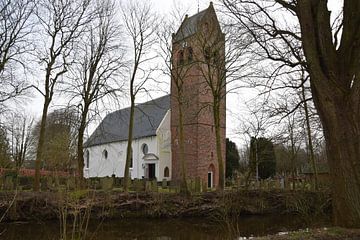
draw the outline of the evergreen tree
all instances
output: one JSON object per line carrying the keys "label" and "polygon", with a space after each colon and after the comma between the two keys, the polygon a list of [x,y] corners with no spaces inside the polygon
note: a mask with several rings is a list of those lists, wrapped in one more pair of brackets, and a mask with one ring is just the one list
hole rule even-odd
{"label": "evergreen tree", "polygon": [[231,178],[233,177],[234,171],[239,170],[240,164],[239,166],[239,161],[240,159],[238,150],[236,144],[228,139],[227,137],[226,139],[226,178]]}
{"label": "evergreen tree", "polygon": [[252,173],[256,176],[256,167],[258,170],[258,175],[260,179],[265,179],[274,176],[276,172],[276,160],[273,143],[269,139],[265,138],[258,138],[252,137],[251,141],[250,150],[250,165]]}

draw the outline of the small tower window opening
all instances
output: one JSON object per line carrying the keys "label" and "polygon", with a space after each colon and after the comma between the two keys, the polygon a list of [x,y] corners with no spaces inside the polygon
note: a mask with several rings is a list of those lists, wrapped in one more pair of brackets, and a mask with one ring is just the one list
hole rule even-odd
{"label": "small tower window opening", "polygon": [[182,49],[179,53],[178,59],[178,63],[179,65],[183,65],[184,63],[184,53]]}
{"label": "small tower window opening", "polygon": [[108,151],[105,149],[104,148],[103,154],[103,158],[106,159],[108,158]]}
{"label": "small tower window opening", "polygon": [[215,51],[213,54],[213,64],[215,64],[215,65],[219,63],[219,55],[218,51]]}
{"label": "small tower window opening", "polygon": [[193,60],[193,51],[192,47],[189,47],[188,50],[188,62],[192,62]]}
{"label": "small tower window opening", "polygon": [[204,23],[203,28],[204,33],[208,33],[209,31],[209,25],[206,21],[206,23]]}
{"label": "small tower window opening", "polygon": [[206,47],[204,51],[204,56],[206,63],[209,63],[211,56],[211,52],[210,47]]}

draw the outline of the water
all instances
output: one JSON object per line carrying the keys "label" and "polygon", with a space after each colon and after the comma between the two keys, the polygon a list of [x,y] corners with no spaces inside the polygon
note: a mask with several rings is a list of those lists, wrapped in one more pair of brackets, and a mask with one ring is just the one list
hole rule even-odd
{"label": "water", "polygon": [[[91,221],[88,232],[89,239],[98,240],[135,240],[207,240],[230,239],[237,239],[241,237],[258,236],[277,233],[283,231],[291,231],[308,227],[328,226],[330,222],[326,219],[317,219],[316,223],[310,224],[303,221],[300,217],[294,216],[273,215],[271,216],[259,216],[243,217],[229,225],[222,222],[199,218],[195,219],[137,219],[123,220]],[[5,223],[0,225],[1,234],[0,239],[13,240],[59,240],[59,223],[54,221],[53,222],[33,223],[24,223],[20,222],[14,223]],[[71,232],[70,226],[68,231]]]}

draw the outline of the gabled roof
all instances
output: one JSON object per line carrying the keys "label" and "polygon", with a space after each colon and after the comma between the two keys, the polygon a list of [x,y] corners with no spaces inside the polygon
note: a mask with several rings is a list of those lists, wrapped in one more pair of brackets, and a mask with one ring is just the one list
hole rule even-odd
{"label": "gabled roof", "polygon": [[[166,113],[170,108],[170,94],[144,103],[139,104],[135,107],[134,116],[133,139],[156,135],[156,131]],[[130,113],[130,108],[126,108],[111,113],[106,116],[83,146],[86,147],[127,140],[128,136],[129,117]]]}

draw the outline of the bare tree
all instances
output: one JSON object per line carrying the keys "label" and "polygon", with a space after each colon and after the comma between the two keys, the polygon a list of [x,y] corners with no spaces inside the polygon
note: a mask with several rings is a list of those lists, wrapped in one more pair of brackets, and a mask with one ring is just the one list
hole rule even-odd
{"label": "bare tree", "polygon": [[42,154],[45,137],[46,120],[49,107],[53,97],[58,80],[68,71],[68,67],[72,62],[71,56],[74,44],[79,37],[85,25],[89,22],[91,18],[88,13],[88,8],[91,0],[83,0],[79,1],[71,0],[40,0],[36,12],[36,13],[42,28],[43,49],[39,50],[38,54],[39,62],[44,68],[45,75],[43,81],[44,89],[36,88],[44,98],[44,102],[40,127],[40,131],[35,164],[35,170],[34,191],[38,191],[40,177],[39,173],[42,160]]}
{"label": "bare tree", "polygon": [[21,66],[25,69],[26,65],[24,61],[25,55],[31,48],[31,43],[29,37],[33,28],[33,24],[31,21],[31,16],[33,16],[33,12],[35,5],[35,0],[0,0],[0,80],[2,87],[0,91],[0,105],[6,101],[19,95],[28,88],[30,84],[26,84],[23,76],[19,77],[16,73],[18,71],[18,67]]}
{"label": "bare tree", "polygon": [[[360,103],[360,86],[358,62],[360,51],[360,30],[358,24],[360,17],[357,13],[360,9],[360,1],[352,0],[344,0],[343,9],[340,17],[335,16],[336,21],[332,23],[328,9],[328,1],[312,0],[291,1],[283,0],[276,0],[263,2],[259,1],[223,0],[224,4],[234,17],[242,24],[247,23],[249,30],[253,33],[255,38],[259,39],[256,30],[260,30],[262,34],[268,41],[259,42],[259,46],[268,53],[270,59],[292,68],[302,64],[309,72],[312,96],[322,124],[327,147],[327,153],[333,184],[333,211],[335,224],[348,227],[358,227],[360,223],[360,166],[359,162],[360,148],[358,143],[360,134],[360,116],[358,107]],[[286,18],[294,20],[295,28],[280,27],[279,20],[279,15],[275,16],[280,11]],[[297,59],[293,53],[302,51],[306,59]],[[244,9],[254,16],[245,15]],[[292,43],[301,41],[302,45]],[[298,49],[294,46],[303,46]],[[284,52],[285,47],[289,52]]]}
{"label": "bare tree", "polygon": [[95,12],[93,21],[85,29],[86,33],[82,36],[77,48],[77,56],[74,64],[70,68],[71,75],[66,83],[67,87],[66,91],[72,98],[75,103],[79,108],[80,114],[80,122],[78,130],[77,153],[77,167],[79,179],[81,184],[83,178],[84,160],[84,153],[83,149],[84,141],[84,134],[90,118],[89,115],[94,104],[109,95],[116,97],[116,91],[121,90],[122,79],[118,79],[124,64],[123,59],[123,50],[120,44],[121,35],[120,32],[120,26],[116,23],[115,14],[116,5],[113,1],[109,0],[104,2],[97,2],[93,7]]}
{"label": "bare tree", "polygon": [[24,114],[16,114],[14,113],[12,117],[11,127],[10,131],[11,141],[11,155],[13,160],[15,164],[15,168],[18,172],[23,165],[28,156],[31,144],[32,144],[33,138],[31,131],[33,123],[33,119],[28,117]]}
{"label": "bare tree", "polygon": [[4,126],[0,124],[0,166],[3,167],[7,167],[11,166],[11,161],[10,144],[8,138],[7,130]]}
{"label": "bare tree", "polygon": [[145,83],[150,79],[152,72],[150,69],[143,71],[144,64],[147,63],[155,57],[148,54],[154,43],[156,43],[155,32],[157,25],[157,17],[151,10],[150,5],[132,1],[122,7],[122,14],[125,27],[129,39],[133,56],[130,60],[129,75],[129,81],[130,109],[129,124],[128,139],[125,168],[124,173],[124,191],[128,192],[128,185],[130,178],[129,172],[132,156],[133,125],[134,122],[135,98],[140,91],[144,90]]}

